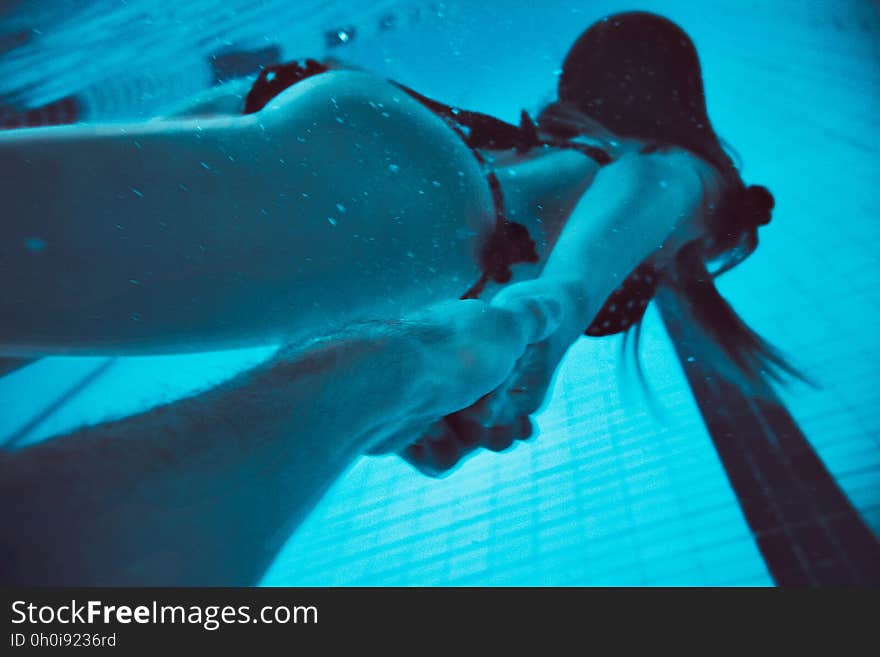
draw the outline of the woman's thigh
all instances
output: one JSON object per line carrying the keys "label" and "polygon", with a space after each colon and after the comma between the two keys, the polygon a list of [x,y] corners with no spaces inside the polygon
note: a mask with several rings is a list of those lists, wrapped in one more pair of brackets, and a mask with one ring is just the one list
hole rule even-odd
{"label": "woman's thigh", "polygon": [[[4,316],[15,318],[0,331],[0,351],[8,354],[168,352],[230,347],[285,339],[360,318],[395,317],[424,304],[461,295],[478,275],[474,252],[492,223],[491,198],[482,172],[465,144],[436,116],[390,83],[360,72],[340,71],[313,77],[282,93],[258,114],[236,119],[156,122],[112,131],[80,126],[0,145],[5,166],[19,165],[20,186],[6,185],[20,213],[11,213],[4,232]],[[50,188],[36,184],[41,163],[57,177]]]}

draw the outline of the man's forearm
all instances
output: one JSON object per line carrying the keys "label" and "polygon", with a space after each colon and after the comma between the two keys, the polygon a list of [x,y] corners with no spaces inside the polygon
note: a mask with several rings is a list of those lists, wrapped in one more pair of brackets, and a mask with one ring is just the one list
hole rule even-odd
{"label": "man's forearm", "polygon": [[417,368],[416,355],[403,336],[368,330],[312,347],[300,354],[284,354],[210,391],[129,418],[83,429],[66,437],[1,457],[0,489],[5,503],[3,551],[4,583],[39,584],[255,584],[291,531],[325,490],[367,445],[370,432],[379,432],[384,417],[404,414],[412,399],[405,374]]}
{"label": "man's forearm", "polygon": [[445,415],[466,407],[502,383],[528,344],[541,340],[557,329],[559,314],[552,305],[526,298],[497,308],[476,300],[451,301],[416,313],[407,320],[361,324],[299,351],[282,350],[267,363],[205,393],[130,418],[94,427],[0,458],[0,494],[8,502],[0,511],[4,533],[1,558],[4,584],[255,584],[296,525],[358,454],[399,450],[413,434]]}

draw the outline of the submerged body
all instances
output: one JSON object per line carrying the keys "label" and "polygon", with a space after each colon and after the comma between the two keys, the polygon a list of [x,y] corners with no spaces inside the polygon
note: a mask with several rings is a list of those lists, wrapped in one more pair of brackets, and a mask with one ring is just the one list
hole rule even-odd
{"label": "submerged body", "polygon": [[[757,245],[757,227],[768,223],[773,200],[766,188],[746,187],[708,120],[697,53],[684,31],[662,17],[632,11],[596,22],[578,39],[563,64],[558,101],[545,108],[538,124],[562,138],[598,137],[614,148],[604,167],[579,152],[534,146],[481,161],[445,120],[386,81],[351,70],[316,76],[282,93],[255,114],[239,117],[236,105],[204,97],[181,118],[131,126],[83,126],[0,134],[0,194],[8,211],[1,228],[0,354],[113,353],[203,349],[289,339],[299,334],[326,335],[305,348],[282,349],[269,361],[211,391],[0,458],[4,495],[22,502],[5,510],[5,525],[16,528],[0,577],[25,584],[253,583],[317,499],[359,454],[398,452],[425,474],[443,474],[479,445],[497,451],[530,434],[529,416],[540,406],[562,355],[588,325],[592,336],[624,330],[640,317],[615,306],[644,306],[660,284],[676,296],[708,345],[700,357],[728,357],[745,381],[784,361],[738,318],[714,287],[713,276],[744,259]],[[513,286],[487,287],[481,300],[455,300],[486,274],[483,247],[498,224],[498,188],[509,218],[526,228],[536,243],[533,263],[513,266]],[[625,280],[643,287],[640,300],[616,296]],[[228,114],[218,119],[193,118],[193,111]],[[709,263],[720,256],[725,265],[711,273]],[[69,550],[66,541],[75,534],[83,538]],[[644,280],[643,266],[661,278]]]}

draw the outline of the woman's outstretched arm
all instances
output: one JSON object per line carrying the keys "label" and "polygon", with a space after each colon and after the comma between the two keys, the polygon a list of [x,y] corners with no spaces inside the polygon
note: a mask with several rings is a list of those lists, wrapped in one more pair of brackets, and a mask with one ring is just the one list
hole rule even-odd
{"label": "woman's outstretched arm", "polygon": [[564,294],[576,305],[577,311],[572,315],[566,339],[572,343],[592,321],[607,298],[640,263],[650,260],[661,267],[685,242],[698,236],[701,208],[704,202],[704,180],[712,175],[710,166],[684,150],[668,150],[645,155],[634,151],[599,172],[594,182],[581,199],[564,227],[540,275],[531,287],[502,290],[496,299],[503,300],[540,289],[546,293]]}
{"label": "woman's outstretched arm", "polygon": [[91,427],[0,458],[0,493],[3,499],[2,582],[7,585],[245,585],[256,584],[280,547],[325,491],[360,453],[400,450],[394,438],[472,403],[502,381],[526,346],[554,330],[561,310],[529,300],[498,309],[478,301],[456,301],[440,305],[403,321],[365,323],[301,349],[282,349],[269,361],[208,392],[125,419]]}
{"label": "woman's outstretched arm", "polygon": [[431,427],[430,438],[419,440],[405,449],[401,455],[426,474],[436,475],[445,473],[478,445],[498,452],[510,446],[515,439],[528,437],[532,431],[528,416],[537,411],[544,402],[554,374],[567,350],[590,324],[607,298],[633,269],[650,257],[660,267],[683,243],[697,236],[705,183],[712,174],[710,168],[688,152],[674,151],[645,155],[632,152],[600,171],[562,230],[539,277],[502,289],[490,302],[505,306],[524,298],[541,298],[567,310],[558,331],[527,349],[504,384],[468,408]]}

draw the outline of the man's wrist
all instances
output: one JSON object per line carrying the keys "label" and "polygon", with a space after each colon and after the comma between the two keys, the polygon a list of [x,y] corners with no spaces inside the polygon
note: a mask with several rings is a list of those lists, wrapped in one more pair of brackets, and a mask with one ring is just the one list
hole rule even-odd
{"label": "man's wrist", "polygon": [[302,407],[317,411],[309,421],[316,421],[334,431],[344,431],[359,437],[374,430],[390,417],[396,417],[415,407],[420,396],[424,357],[417,340],[410,334],[407,325],[401,322],[367,322],[301,347],[285,347],[253,373],[254,385],[270,390],[273,397],[281,402],[286,399],[292,421],[303,422]]}

